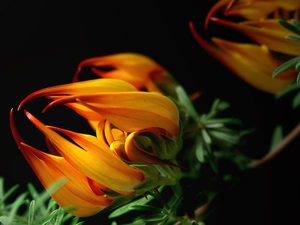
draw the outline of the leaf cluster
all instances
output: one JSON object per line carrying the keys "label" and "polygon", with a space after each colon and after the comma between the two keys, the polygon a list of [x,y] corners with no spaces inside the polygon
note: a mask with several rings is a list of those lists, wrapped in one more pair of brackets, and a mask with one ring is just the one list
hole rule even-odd
{"label": "leaf cluster", "polygon": [[[85,222],[79,222],[80,217],[75,217],[68,213],[71,208],[67,209],[63,209],[58,206],[50,197],[49,193],[55,192],[64,182],[64,180],[61,180],[54,184],[48,191],[38,192],[30,182],[28,185],[28,191],[20,194],[19,195],[15,193],[19,186],[20,185],[15,185],[6,191],[4,188],[4,178],[0,176],[0,224],[7,225],[81,225]],[[12,197],[14,199],[9,201]]]}

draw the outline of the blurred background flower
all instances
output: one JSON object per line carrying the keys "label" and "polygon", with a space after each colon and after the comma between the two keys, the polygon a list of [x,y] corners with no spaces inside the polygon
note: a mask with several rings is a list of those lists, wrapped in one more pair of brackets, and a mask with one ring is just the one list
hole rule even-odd
{"label": "blurred background flower", "polygon": [[212,43],[208,42],[197,33],[196,29],[192,23],[190,25],[191,30],[194,37],[201,46],[232,71],[238,76],[251,85],[260,90],[270,93],[278,93],[294,82],[297,76],[297,72],[294,68],[286,70],[274,78],[272,75],[275,69],[288,59],[300,55],[300,45],[285,37],[295,34],[278,23],[278,19],[282,19],[290,22],[291,19],[299,19],[299,10],[300,6],[299,1],[288,1],[283,3],[282,1],[266,1],[262,0],[244,1],[234,0],[230,1],[226,0],[220,0],[214,4],[207,14],[205,24],[207,30],[211,21],[212,21],[231,29],[240,32],[250,39],[243,42],[225,40],[220,38],[212,37]]}

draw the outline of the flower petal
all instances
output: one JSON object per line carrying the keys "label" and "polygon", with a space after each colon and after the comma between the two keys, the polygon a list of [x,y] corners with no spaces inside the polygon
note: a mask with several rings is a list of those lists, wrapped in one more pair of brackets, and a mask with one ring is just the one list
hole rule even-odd
{"label": "flower petal", "polygon": [[98,113],[103,116],[118,128],[124,131],[131,132],[151,127],[159,127],[164,129],[172,135],[177,135],[179,130],[179,114],[178,109],[174,102],[167,97],[154,92],[119,92],[115,93],[104,93],[66,97],[51,103],[51,107],[59,103],[79,102],[93,111]]}
{"label": "flower petal", "polygon": [[45,188],[48,188],[62,178],[67,178],[67,182],[55,192],[52,195],[53,199],[63,208],[71,206],[76,206],[75,210],[70,211],[73,215],[80,216],[89,216],[98,212],[111,203],[112,199],[102,193],[101,195],[96,195],[91,189],[87,181],[87,177],[70,165],[64,158],[57,156],[53,156],[40,151],[24,143],[17,130],[14,122],[12,116],[13,111],[10,112],[10,124],[14,139],[25,158],[28,162]]}
{"label": "flower petal", "polygon": [[[119,53],[119,54],[90,58],[82,61],[79,65],[76,73],[74,77],[74,81],[78,81],[78,77],[80,72],[82,68],[87,66],[92,67],[93,72],[97,75],[104,78],[115,78],[123,80],[131,84],[140,90],[145,88],[150,91],[160,92],[159,88],[156,87],[151,79],[151,74],[156,73],[162,74],[167,72],[166,69],[161,66],[150,58],[146,56],[141,54],[131,53]],[[109,71],[98,69],[100,67],[112,67],[114,70]]]}
{"label": "flower petal", "polygon": [[278,52],[297,56],[300,55],[300,45],[295,44],[295,41],[285,38],[288,35],[296,35],[288,30],[282,28],[280,24],[275,20],[271,20],[260,22],[260,21],[241,23],[235,23],[220,19],[216,18],[211,18],[211,20],[240,32],[246,35],[260,44],[265,45],[272,50]]}
{"label": "flower petal", "polygon": [[59,85],[46,88],[37,91],[32,93],[25,98],[20,104],[18,108],[19,110],[27,101],[43,96],[61,95],[68,96],[66,95],[86,94],[90,94],[103,92],[107,92],[130,91],[138,91],[133,86],[126,82],[121,80],[113,79],[93,79],[95,80],[90,80],[73,83]]}
{"label": "flower petal", "polygon": [[134,139],[135,135],[140,133],[138,132],[132,132],[134,133],[130,133],[126,139],[125,146],[125,151],[128,158],[133,162],[143,163],[154,164],[165,164],[164,162],[154,155],[147,152],[139,147],[139,146]]}
{"label": "flower petal", "polygon": [[272,78],[272,74],[275,69],[280,65],[280,62],[274,59],[265,47],[259,46],[251,44],[243,44],[235,43],[215,38],[214,37],[213,41],[218,47],[214,46],[201,37],[196,31],[192,23],[191,22],[190,27],[193,35],[199,45],[216,58],[237,75],[251,85],[260,90],[270,93],[276,93],[284,89],[291,83],[295,80],[296,75],[296,71],[292,70],[287,70],[280,74],[280,77]]}
{"label": "flower petal", "polygon": [[[115,191],[124,193],[125,192],[130,193],[134,191],[134,188],[141,184],[144,178],[143,172],[126,164],[109,150],[106,144],[100,142],[95,136],[80,134],[62,129],[51,127],[51,129],[43,124],[29,113],[26,110],[26,115],[37,128],[49,139],[59,152],[69,163],[88,177],[102,184]],[[53,130],[57,130],[70,137],[77,145],[74,144],[61,136]]]}

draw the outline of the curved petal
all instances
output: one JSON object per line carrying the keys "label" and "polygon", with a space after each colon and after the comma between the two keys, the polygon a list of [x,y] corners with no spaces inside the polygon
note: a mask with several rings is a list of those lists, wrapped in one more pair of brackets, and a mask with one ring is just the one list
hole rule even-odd
{"label": "curved petal", "polygon": [[[111,152],[109,148],[95,137],[88,135],[81,134],[57,128],[50,129],[39,121],[28,112],[25,112],[27,116],[36,127],[49,139],[59,152],[69,163],[88,177],[113,190],[122,193],[127,192],[129,193],[134,191],[134,188],[141,184],[144,178],[143,172],[135,168],[129,166]],[[77,145],[74,144],[64,138],[51,129],[58,130],[71,138]]]}
{"label": "curved petal", "polygon": [[[207,29],[208,28],[208,24],[210,20],[210,19],[215,13],[221,9],[223,9],[227,4],[231,5],[232,0],[220,0],[218,1],[211,7],[206,16],[204,26],[205,24],[205,29]],[[234,0],[235,3],[236,0]]]}
{"label": "curved petal", "polygon": [[125,146],[125,150],[126,154],[130,161],[135,162],[141,163],[156,164],[165,164],[164,162],[154,155],[146,152],[145,150],[141,149],[134,139],[135,135],[139,133],[134,132],[130,134],[129,134],[127,138],[126,139]]}
{"label": "curved petal", "polygon": [[272,50],[283,53],[297,56],[300,55],[300,45],[295,44],[295,41],[285,38],[288,35],[296,35],[288,30],[282,28],[280,24],[275,20],[269,20],[260,22],[260,21],[241,23],[235,23],[220,19],[216,18],[211,18],[213,21],[235,30],[241,32],[257,42],[261,44],[265,45]]}
{"label": "curved petal", "polygon": [[70,211],[71,214],[78,216],[90,216],[100,211],[112,202],[112,199],[100,192],[97,194],[91,190],[90,186],[87,181],[87,177],[73,167],[66,161],[62,157],[50,155],[40,151],[24,143],[17,130],[12,117],[12,110],[10,116],[10,125],[13,136],[19,148],[27,161],[32,168],[43,185],[46,189],[62,178],[67,178],[66,183],[55,192],[52,195],[53,199],[63,208],[71,206],[76,206],[75,210]]}
{"label": "curved petal", "polygon": [[240,16],[246,19],[253,20],[257,20],[266,19],[271,13],[275,13],[281,9],[291,11],[299,11],[300,7],[300,2],[297,0],[257,0],[219,0],[213,5],[207,14],[205,21],[205,28],[207,28],[210,18],[220,10],[221,10],[225,16]]}
{"label": "curved petal", "polygon": [[289,10],[298,10],[300,7],[300,2],[297,0],[251,0],[256,3],[257,2],[267,2],[271,5],[273,4],[278,6],[279,7]]}
{"label": "curved petal", "polygon": [[237,4],[233,7],[227,10],[226,15],[229,16],[240,16],[246,19],[253,20],[260,20],[264,18],[267,18],[269,14],[276,11],[278,9],[278,5],[274,4],[270,4],[269,2],[261,1],[252,2],[254,1],[250,2],[246,4],[240,3],[242,4]]}
{"label": "curved petal", "polygon": [[[97,75],[104,78],[115,78],[123,80],[131,84],[140,90],[145,89],[152,91],[161,93],[160,89],[157,87],[151,79],[150,75],[154,73],[162,74],[167,72],[166,69],[161,66],[153,60],[145,55],[134,53],[121,53],[105,56],[91,58],[84,60],[79,64],[78,68],[74,77],[74,81],[78,81],[78,77],[80,72],[82,68],[87,66],[92,67],[92,71]],[[101,70],[101,67],[109,67],[113,70]]]}
{"label": "curved petal", "polygon": [[157,93],[151,92],[120,92],[116,93],[103,93],[87,95],[82,95],[67,97],[58,100],[51,103],[51,106],[55,105],[59,103],[79,102],[93,111],[102,115],[118,128],[124,131],[131,132],[151,127],[159,127],[164,129],[172,135],[177,135],[179,130],[179,114],[178,109],[174,102],[167,97]]}
{"label": "curved petal", "polygon": [[270,93],[276,93],[284,89],[291,83],[295,80],[296,75],[296,71],[292,70],[287,70],[280,74],[280,77],[272,78],[272,74],[275,69],[280,65],[280,62],[274,59],[265,47],[259,46],[251,44],[242,44],[225,41],[220,39],[214,38],[213,41],[218,47],[214,46],[201,37],[196,31],[191,23],[190,26],[192,33],[199,45],[212,55],[241,78],[247,82],[251,85],[260,90]]}
{"label": "curved petal", "polygon": [[135,87],[124,81],[116,79],[93,79],[95,80],[90,80],[73,83],[58,85],[42,89],[32,93],[25,98],[20,104],[18,108],[19,110],[27,101],[43,96],[61,95],[67,96],[68,95],[85,94],[89,94],[105,92],[131,91],[137,91]]}

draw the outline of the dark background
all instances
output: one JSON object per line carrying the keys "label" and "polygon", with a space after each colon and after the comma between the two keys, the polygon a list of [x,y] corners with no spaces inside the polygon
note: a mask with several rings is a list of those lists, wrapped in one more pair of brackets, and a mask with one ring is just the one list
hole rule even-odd
{"label": "dark background", "polygon": [[[167,68],[186,89],[189,95],[200,89],[203,93],[202,98],[196,102],[200,112],[206,112],[215,97],[231,102],[232,115],[242,118],[245,127],[256,127],[256,133],[249,138],[244,150],[254,157],[261,157],[269,147],[270,132],[277,123],[283,123],[287,133],[298,122],[295,113],[289,113],[289,103],[281,102],[274,104],[273,96],[254,89],[234,75],[201,48],[194,40],[189,30],[188,21],[194,21],[200,35],[209,38],[211,34],[224,37],[222,29],[212,24],[206,34],[203,29],[203,22],[208,9],[215,1],[156,1],[152,0],[130,1],[38,1],[2,0],[0,4],[0,19],[1,95],[1,112],[2,124],[1,133],[0,176],[5,176],[5,186],[8,188],[15,184],[20,184],[20,189],[25,189],[28,182],[34,183],[38,189],[42,190],[40,183],[18,149],[11,135],[8,121],[10,108],[16,108],[22,99],[33,91],[53,85],[71,82],[74,73],[79,62],[85,58],[123,52],[133,52],[145,54]],[[212,218],[213,224],[299,224],[299,171],[298,162],[299,140],[294,142],[276,158],[260,168],[245,175],[237,188],[223,198],[221,204],[223,208]],[[41,100],[34,100],[25,107],[44,122],[79,131],[88,129],[85,123],[67,110],[62,109],[58,113],[50,110],[44,116],[40,112],[45,103]],[[43,136],[36,131],[21,111],[15,113],[15,119],[20,132],[27,143],[37,147],[43,147]],[[98,215],[86,220],[86,224],[104,224],[103,216]]]}

